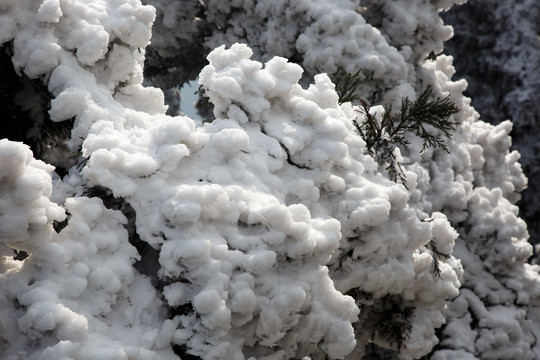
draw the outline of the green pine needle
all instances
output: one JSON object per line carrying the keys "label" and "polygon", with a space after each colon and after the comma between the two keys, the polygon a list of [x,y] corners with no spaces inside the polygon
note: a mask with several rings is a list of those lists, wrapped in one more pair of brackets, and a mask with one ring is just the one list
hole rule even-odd
{"label": "green pine needle", "polygon": [[340,99],[357,99],[360,104],[360,112],[364,119],[354,119],[353,124],[366,143],[367,151],[385,170],[391,180],[405,184],[406,180],[402,163],[396,159],[395,150],[397,146],[408,147],[410,143],[406,136],[409,132],[422,139],[422,152],[427,148],[440,148],[448,153],[448,148],[444,141],[444,137],[450,137],[458,124],[448,119],[460,110],[448,97],[444,98],[438,97],[431,101],[432,87],[428,86],[415,102],[407,98],[402,99],[400,110],[397,114],[392,112],[392,107],[388,106],[380,118],[370,113],[370,105],[365,101],[356,97],[350,87],[359,83],[358,75],[350,75],[351,79],[345,82],[340,89],[344,90]]}

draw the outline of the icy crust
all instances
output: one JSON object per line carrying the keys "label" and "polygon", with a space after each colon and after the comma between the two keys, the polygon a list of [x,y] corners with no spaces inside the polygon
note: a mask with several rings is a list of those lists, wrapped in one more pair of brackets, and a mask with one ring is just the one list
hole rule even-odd
{"label": "icy crust", "polygon": [[[301,59],[300,65],[311,75],[323,72],[336,76],[339,70],[351,73],[359,71],[367,81],[361,84],[358,93],[371,94],[378,89],[391,89],[401,85],[406,87],[400,91],[414,93],[406,85],[411,69],[405,59],[396,48],[390,45],[380,30],[366,22],[358,11],[356,1],[338,1],[330,2],[317,0],[297,1],[284,0],[275,2],[260,1],[240,3],[233,1],[219,2],[220,6],[210,6],[208,12],[209,20],[221,25],[222,31],[213,33],[208,42],[209,47],[213,48],[221,44],[232,44],[236,42],[245,42],[255,49],[257,57],[267,62],[273,55]],[[213,1],[211,5],[219,1]]]}
{"label": "icy crust", "polygon": [[[160,30],[153,35],[152,48],[155,52],[151,54],[149,64],[176,62],[178,52],[199,47],[197,43],[204,42],[206,49],[213,49],[224,44],[229,46],[237,42],[248,44],[253,50],[255,58],[265,62],[276,56],[284,57],[298,62],[307,73],[308,77],[323,72],[327,73],[334,79],[340,70],[352,73],[359,71],[367,81],[361,84],[358,93],[372,94],[376,91],[392,89],[411,95],[415,94],[408,85],[408,76],[412,74],[412,69],[398,49],[390,44],[382,33],[375,26],[368,24],[357,10],[358,6],[356,1],[343,0],[330,2],[318,0],[291,1],[287,0],[269,1],[230,1],[212,0],[207,2],[205,6],[194,10],[195,4],[187,1],[185,11],[178,11],[179,2],[167,0],[153,0],[148,1],[159,9],[155,27]],[[171,82],[163,76],[151,76],[156,83],[172,86]],[[196,27],[201,28],[209,35],[203,38],[195,33]],[[190,69],[188,60],[177,66]],[[202,13],[204,17],[204,22],[198,16]],[[175,16],[170,15],[176,10]]]}
{"label": "icy crust", "polygon": [[[132,267],[139,255],[129,243],[123,215],[105,207],[100,200],[81,196],[64,201],[70,217],[58,235],[52,229],[52,222],[63,220],[64,213],[49,200],[51,168],[33,159],[24,146],[8,142],[0,143],[0,154],[14,174],[33,174],[29,179],[2,178],[9,204],[43,230],[44,238],[30,236],[36,225],[17,224],[7,246],[32,252],[23,263],[2,257],[2,330],[16,324],[16,332],[5,332],[2,351],[15,358],[176,358],[171,348],[208,359],[331,357],[361,358],[367,341],[396,350],[403,359],[418,358],[429,352],[437,341],[434,329],[444,323],[445,300],[457,296],[462,269],[459,260],[451,256],[454,246],[464,265],[465,292],[451,303],[446,315],[450,319],[435,357],[531,357],[538,303],[538,268],[524,263],[532,249],[526,245],[526,230],[513,205],[525,181],[514,153],[508,153],[508,122],[496,127],[483,124],[462,94],[465,82],[452,82],[452,59],[443,56],[416,67],[392,57],[403,73],[384,67],[384,56],[405,54],[383,44],[387,38],[365,24],[348,1],[332,3],[335,8],[312,1],[299,2],[320,27],[334,18],[350,21],[350,27],[368,30],[382,55],[372,57],[374,66],[381,66],[381,85],[389,102],[414,94],[414,86],[432,84],[436,95],[447,96],[463,110],[453,119],[461,125],[448,144],[451,154],[429,150],[421,153],[418,140],[400,151],[405,161],[417,162],[407,168],[407,190],[383,177],[350,123],[358,114],[350,104],[340,104],[328,75],[316,75],[310,87],[301,88],[302,69],[283,58],[268,57],[266,64],[251,60],[252,52],[245,44],[214,50],[200,80],[214,107],[215,122],[202,125],[186,117],[166,117],[161,90],[141,87],[142,60],[154,11],[135,1],[96,2],[47,0],[41,4],[29,1],[9,2],[5,6],[10,17],[3,40],[13,40],[17,70],[46,82],[53,97],[50,114],[54,122],[75,118],[70,146],[82,152],[80,163],[64,181],[70,187],[106,187],[136,210],[136,233],[156,250],[154,279],[157,289]],[[287,2],[260,2],[261,11],[287,12]],[[241,3],[215,2],[212,9],[227,19],[230,10]],[[14,199],[11,190],[29,189],[32,196]],[[369,84],[361,89],[370,97],[378,85]],[[247,10],[258,8],[248,0],[242,4]],[[62,203],[69,190],[53,197]],[[372,44],[367,41],[359,54]],[[242,25],[231,15],[231,23]]]}
{"label": "icy crust", "polygon": [[[33,158],[28,146],[0,139],[2,240],[1,276],[2,284],[0,323],[2,341],[0,351],[5,359],[93,359],[161,359],[174,358],[170,344],[171,331],[161,331],[171,327],[171,322],[166,321],[161,303],[148,279],[137,273],[132,266],[139,254],[128,242],[124,216],[119,212],[106,209],[100,199],[74,198],[63,203],[69,215],[67,221],[64,209],[51,201],[53,167]],[[153,13],[152,9],[143,7],[137,2],[47,1],[41,3],[33,1],[16,1],[2,4],[2,24],[13,29],[3,34],[2,41],[13,41],[13,61],[16,69],[31,78],[39,78],[49,85],[49,89],[55,97],[51,111],[52,120],[61,121],[77,116],[77,127],[72,144],[74,148],[86,137],[91,123],[106,113],[100,105],[117,103],[116,108],[124,109],[111,97],[113,87],[120,102],[132,79],[141,90],[142,55],[134,56],[148,41]],[[118,74],[118,57],[112,56],[106,60],[109,49],[114,52],[116,43],[129,50],[125,59],[135,58],[141,60],[121,62],[128,72]],[[110,61],[115,65],[115,75],[105,80],[102,76],[106,67],[99,62]],[[31,254],[22,262],[13,260],[13,252],[9,249],[23,250]],[[65,227],[58,234],[53,228],[54,221],[58,229]],[[99,77],[104,84],[96,85]]]}
{"label": "icy crust", "polygon": [[[443,42],[452,36],[452,30],[442,22],[438,13],[464,1],[458,0],[430,1],[426,0],[404,1],[360,1],[342,0],[338,1],[310,0],[295,1],[285,0],[270,1],[250,0],[211,0],[201,6],[189,1],[185,2],[166,0],[147,0],[157,8],[156,30],[152,42],[149,63],[154,68],[156,64],[172,64],[190,71],[192,65],[177,54],[199,48],[203,40],[208,50],[224,44],[229,46],[237,42],[248,44],[253,50],[255,59],[265,62],[276,56],[285,57],[301,65],[308,78],[322,72],[326,73],[336,82],[345,71],[352,74],[358,71],[364,81],[359,85],[357,94],[367,99],[384,97],[383,102],[396,102],[397,106],[401,97],[415,97],[416,68],[430,53],[442,52]],[[152,82],[169,87],[173,86],[167,72],[159,75],[151,75]],[[183,4],[182,12],[178,9]]]}
{"label": "icy crust", "polygon": [[[33,158],[32,153],[26,145],[2,139],[0,143],[0,164],[1,172],[0,187],[2,252],[0,259],[0,279],[2,283],[0,322],[2,344],[0,350],[4,359],[56,359],[64,357],[74,359],[104,358],[162,359],[171,357],[169,339],[160,331],[164,318],[149,280],[136,273],[131,265],[139,255],[129,243],[124,225],[127,219],[119,212],[107,210],[98,198],[69,198],[65,204],[69,219],[67,226],[58,234],[53,228],[53,222],[66,220],[64,209],[50,201],[52,186],[51,174],[53,167]],[[29,252],[30,256],[23,262],[13,260],[13,250]],[[165,347],[170,352],[158,350]]]}
{"label": "icy crust", "polygon": [[[144,106],[149,107],[157,107],[144,101],[144,94],[159,101],[159,93],[153,92],[151,87],[143,90],[141,85],[144,56],[144,49],[149,42],[151,25],[154,18],[154,9],[147,6],[141,6],[139,1],[94,1],[90,2],[73,0],[48,0],[41,3],[30,1],[19,1],[9,9],[7,23],[28,24],[18,28],[15,36],[7,37],[6,41],[13,39],[13,62],[16,70],[21,71],[30,78],[39,77],[48,82],[49,91],[56,97],[51,104],[51,120],[56,121],[63,121],[79,115],[76,120],[83,122],[85,117],[77,113],[75,103],[83,103],[90,99],[100,103],[112,92],[121,104],[128,107]],[[140,94],[138,98],[131,98],[131,102],[123,103],[122,99],[135,93]],[[87,83],[80,82],[81,76],[86,76]],[[73,134],[72,139],[78,139],[80,135]],[[73,70],[79,68],[85,71],[79,72]],[[96,82],[100,82],[100,87],[96,88]],[[159,111],[164,111],[163,105]]]}
{"label": "icy crust", "polygon": [[443,10],[447,10],[456,4],[462,4],[467,0],[451,0],[435,1],[419,0],[379,1],[370,0],[361,2],[360,11],[369,23],[373,23],[386,38],[389,44],[399,50],[407,62],[417,65],[426,59],[430,53],[439,54],[443,49],[443,42],[451,38],[453,32],[451,26],[445,26],[439,14]]}
{"label": "icy crust", "polygon": [[129,244],[124,226],[126,219],[120,212],[106,209],[100,199],[79,197],[66,200],[66,209],[70,216],[67,226],[57,235],[42,243],[16,271],[3,272],[2,276],[3,288],[3,305],[0,320],[2,328],[11,330],[2,333],[5,341],[2,347],[3,359],[57,359],[61,358],[78,359],[170,359],[175,358],[170,349],[170,321],[166,320],[150,281],[135,271],[132,266],[138,255],[136,250]]}
{"label": "icy crust", "polygon": [[5,15],[7,23],[14,27],[18,20],[23,21],[28,25],[17,30],[16,37],[14,31],[9,32],[3,43],[15,38],[14,45],[15,55],[13,59],[15,67],[20,70],[25,69],[25,73],[31,78],[47,73],[59,64],[62,51],[74,52],[77,60],[83,65],[92,66],[112,53],[119,52],[109,48],[114,44],[133,49],[146,47],[150,36],[150,25],[154,18],[154,10],[150,7],[143,7],[136,1],[94,1],[90,2],[73,0],[46,0],[41,3],[29,1],[20,1],[13,4],[8,14]]}
{"label": "icy crust", "polygon": [[[188,118],[173,118],[149,112],[160,112],[159,97],[147,100],[147,112],[137,111],[137,100],[152,92],[134,85],[129,96],[120,97],[94,69],[81,66],[69,53],[62,53],[60,65],[52,72],[48,85],[56,96],[52,114],[65,112],[76,118],[73,134],[83,138],[82,154],[88,159],[82,174],[88,186],[99,185],[111,189],[114,195],[124,197],[137,212],[137,233],[159,251],[159,277],[164,285],[163,295],[172,311],[172,320],[163,322],[163,330],[132,337],[153,351],[161,348],[167,353],[168,340],[203,358],[292,358],[322,352],[333,358],[345,357],[358,345],[357,354],[368,340],[354,330],[360,309],[345,291],[371,292],[373,302],[389,294],[405,294],[419,323],[412,327],[410,340],[403,342],[403,357],[416,357],[428,352],[435,342],[434,327],[441,325],[445,298],[457,295],[460,266],[453,260],[440,262],[441,277],[433,275],[434,259],[420,248],[439,231],[441,247],[450,251],[456,236],[442,214],[433,223],[420,221],[408,207],[406,190],[376,174],[376,164],[363,153],[364,142],[351,131],[352,109],[339,107],[332,83],[322,74],[307,91],[298,84],[302,69],[277,57],[265,65],[249,59],[251,52],[245,45],[235,45],[230,51],[220,47],[209,56],[210,65],[201,73],[201,81],[215,107],[216,121],[201,127]],[[132,278],[118,275],[121,288],[100,288],[104,309],[82,309],[80,313],[106,310],[115,299],[119,308],[129,303],[124,292]],[[358,257],[376,253],[379,262],[364,261],[365,267],[343,270],[338,259],[352,250]],[[373,275],[392,273],[391,281],[380,286]],[[24,331],[35,329],[40,320],[28,317]],[[340,291],[336,289],[327,265],[339,276]],[[74,210],[68,225],[59,236],[76,225]],[[62,344],[47,350],[54,354],[63,354]],[[425,283],[433,284],[432,296],[425,295]],[[87,224],[78,237],[94,229]],[[130,260],[133,249],[122,251]],[[85,315],[91,331],[92,318]],[[112,311],[110,317],[124,313]],[[379,245],[379,235],[386,240]],[[334,198],[340,199],[336,208]]]}
{"label": "icy crust", "polygon": [[[259,126],[247,120],[271,107],[265,96],[265,91],[273,91],[276,102],[293,87],[303,92],[291,73],[300,74],[298,67],[277,59],[274,71],[281,77],[260,70],[261,64],[248,60],[250,53],[246,46],[236,46],[233,51],[221,49],[210,55],[209,60],[232,69],[233,76],[218,76],[220,82],[206,77],[210,96],[215,85],[216,90],[237,97],[239,91],[247,95],[227,112],[229,118],[218,117],[213,123],[197,128],[188,118],[143,118],[142,114],[127,113],[147,122],[147,142],[127,142],[133,138],[131,131],[114,131],[109,128],[103,133],[90,134],[83,146],[90,158],[84,173],[92,183],[105,186],[126,197],[137,211],[137,229],[141,237],[160,250],[160,278],[166,284],[163,293],[180,325],[173,337],[174,343],[187,347],[188,352],[206,358],[240,358],[269,356],[286,359],[299,355],[308,355],[320,348],[332,357],[343,357],[353,350],[356,343],[351,323],[356,320],[358,310],[352,298],[344,296],[335,289],[325,266],[339,244],[340,223],[332,218],[313,217],[307,207],[299,203],[287,203],[287,187],[275,173],[286,165],[286,154],[276,139],[264,134]],[[108,134],[112,137],[125,139],[125,148],[130,149],[123,161],[116,161],[118,149],[111,148]],[[329,118],[327,129],[335,143],[346,134],[343,125],[334,129]],[[308,195],[317,188],[307,178],[297,190]],[[142,169],[148,164],[147,172],[134,172],[129,169]],[[251,112],[240,110],[250,102]],[[215,101],[217,110],[226,100]],[[324,159],[320,159],[317,164],[324,168]],[[311,112],[320,110],[314,103]],[[282,118],[288,111],[281,110]]]}
{"label": "icy crust", "polygon": [[[485,121],[497,124],[510,117],[514,125],[512,134],[513,148],[518,150],[522,156],[521,161],[525,172],[530,179],[536,179],[540,173],[539,146],[535,129],[540,113],[540,105],[537,100],[537,94],[540,89],[540,81],[537,69],[539,64],[540,54],[539,23],[540,3],[531,0],[518,2],[474,1],[448,12],[443,18],[454,26],[456,35],[447,45],[445,50],[449,54],[459,54],[455,62],[458,75],[466,78],[469,84],[468,92],[472,95],[473,104]],[[520,204],[520,212],[528,224],[528,228],[531,235],[531,243],[536,244],[540,229],[538,220],[540,208],[536,200],[539,187],[537,181],[531,181],[528,187],[523,193],[523,198]]]}
{"label": "icy crust", "polygon": [[[248,141],[232,133],[227,148],[237,148],[233,144],[241,139],[241,144],[257,143],[257,148],[250,146],[243,148],[253,160],[262,155],[272,167],[264,169],[256,168],[259,178],[274,182],[274,199],[265,197],[265,202],[292,203],[288,208],[303,213],[303,217],[319,229],[334,224],[338,233],[327,233],[316,242],[308,247],[298,240],[299,235],[286,230],[288,237],[296,238],[297,244],[290,244],[280,236],[276,265],[280,270],[294,265],[296,273],[301,274],[300,260],[324,264],[330,259],[330,275],[341,295],[348,292],[369,295],[370,299],[364,305],[362,296],[355,298],[366,311],[374,303],[390,294],[401,294],[414,309],[414,316],[421,319],[411,332],[411,340],[404,343],[402,357],[410,358],[424,354],[437,342],[433,328],[440,326],[444,320],[441,311],[445,306],[444,299],[458,295],[460,265],[453,260],[441,263],[442,274],[439,278],[433,274],[433,257],[419,249],[437,234],[441,246],[450,253],[457,235],[442,214],[433,214],[436,219],[433,223],[419,221],[414,210],[407,208],[407,193],[405,189],[376,174],[376,165],[371,158],[363,155],[365,144],[353,131],[349,119],[353,114],[352,109],[339,107],[333,85],[325,75],[315,76],[315,82],[306,91],[296,83],[301,76],[301,68],[277,57],[264,64],[250,60],[251,52],[247,46],[233,45],[230,50],[220,47],[209,55],[210,64],[200,73],[200,81],[214,107],[215,120],[208,128],[227,125],[237,128],[240,124],[254,141]],[[254,209],[247,216],[247,224],[253,226],[254,219],[260,218],[266,229],[291,221],[273,214],[281,205],[275,205],[270,213],[268,204],[262,214],[250,216]],[[365,345],[364,335],[361,329],[357,334],[359,341],[357,352],[362,352]],[[232,165],[245,156],[240,151],[230,161]],[[252,177],[241,177],[239,171],[234,171],[244,184]],[[435,290],[427,297],[425,285]],[[229,151],[222,148],[222,156],[229,156]],[[301,231],[309,237],[309,226]],[[298,216],[292,213],[293,220],[299,221]],[[362,329],[361,322],[354,327]],[[246,158],[244,167],[251,162]],[[287,256],[280,259],[280,252]],[[339,219],[339,224],[330,221]],[[269,185],[264,184],[265,193]]]}
{"label": "icy crust", "polygon": [[51,174],[54,169],[53,167],[33,158],[32,153],[28,146],[21,143],[0,139],[0,255],[5,256],[13,256],[13,250],[30,252],[47,242],[55,233],[52,225],[53,221],[62,221],[65,217],[64,209],[49,200],[52,192],[52,183]]}
{"label": "icy crust", "polygon": [[443,94],[448,94],[462,110],[455,117],[461,124],[449,143],[450,153],[423,154],[426,172],[417,171],[419,188],[426,188],[426,201],[417,203],[419,209],[444,212],[460,233],[454,252],[455,257],[460,259],[464,269],[460,296],[450,302],[439,348],[433,355],[433,359],[511,359],[515,358],[532,359],[538,357],[537,337],[539,333],[534,323],[538,321],[538,313],[533,309],[539,305],[540,286],[539,266],[526,263],[532,255],[532,247],[529,243],[526,225],[518,215],[518,208],[513,204],[520,198],[519,193],[527,184],[519,163],[519,153],[507,151],[511,144],[510,133],[512,126],[508,120],[495,126],[476,120],[478,116],[465,97],[459,96],[466,86],[462,83],[449,80],[454,72],[450,57],[439,56],[436,61],[426,62],[421,71],[423,78],[432,83]]}

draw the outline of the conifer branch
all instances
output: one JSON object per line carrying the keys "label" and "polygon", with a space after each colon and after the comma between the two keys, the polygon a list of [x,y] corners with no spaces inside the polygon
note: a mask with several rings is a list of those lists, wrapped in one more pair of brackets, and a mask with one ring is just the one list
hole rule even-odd
{"label": "conifer branch", "polygon": [[431,253],[431,255],[433,259],[433,263],[434,267],[433,272],[435,276],[440,278],[441,274],[441,271],[439,265],[439,260],[443,259],[447,259],[450,258],[450,255],[442,252],[438,249],[434,242],[435,238],[433,238],[430,242],[425,245],[425,246]]}
{"label": "conifer branch", "polygon": [[336,86],[336,91],[338,95],[340,104],[347,102],[359,101],[361,100],[355,93],[362,80],[361,76],[361,72],[359,69],[356,73],[352,74],[346,73],[337,81]]}
{"label": "conifer branch", "polygon": [[[359,99],[360,107],[359,111],[363,116],[363,122],[353,118],[353,124],[366,143],[367,151],[385,170],[391,180],[401,182],[405,187],[406,179],[402,163],[397,160],[395,152],[397,146],[407,147],[411,144],[407,138],[407,134],[413,134],[423,140],[421,152],[428,148],[440,148],[448,153],[448,148],[444,141],[444,137],[450,137],[458,124],[449,120],[451,116],[461,110],[447,97],[430,100],[432,93],[432,87],[428,86],[415,102],[407,98],[402,99],[400,112],[396,114],[392,112],[392,106],[384,107],[384,112],[380,118],[370,113],[370,106],[365,100]],[[350,92],[345,92],[339,99],[349,99],[353,95],[346,95]],[[353,80],[349,80],[345,85],[356,84]],[[356,74],[350,76],[355,78]]]}

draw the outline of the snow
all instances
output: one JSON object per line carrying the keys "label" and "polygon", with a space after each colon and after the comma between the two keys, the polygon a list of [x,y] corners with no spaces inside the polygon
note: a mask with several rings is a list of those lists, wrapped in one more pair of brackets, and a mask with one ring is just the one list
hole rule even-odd
{"label": "snow", "polygon": [[[441,22],[437,12],[461,1],[413,1],[417,14],[404,11],[405,1],[368,4],[358,10],[348,1],[209,2],[207,20],[224,26],[209,35],[205,43],[219,45],[209,53],[198,80],[213,107],[214,121],[204,123],[185,116],[167,116],[163,91],[143,85],[143,63],[156,11],[136,1],[45,0],[40,4],[25,0],[4,5],[16,21],[8,22],[5,41],[13,40],[15,69],[46,84],[51,95],[51,121],[75,119],[68,144],[79,159],[62,180],[23,144],[0,139],[0,212],[1,256],[0,328],[14,331],[1,333],[0,349],[8,359],[176,359],[178,348],[205,359],[361,358],[369,341],[394,350],[404,360],[427,355],[439,341],[434,330],[447,323],[433,358],[533,358],[535,306],[540,298],[538,266],[525,263],[532,253],[525,224],[514,205],[526,184],[516,152],[509,152],[511,122],[493,126],[482,122],[463,93],[467,83],[453,80],[452,57],[442,56],[424,61],[429,52],[438,52],[452,31]],[[432,84],[436,96],[448,96],[462,110],[452,118],[458,128],[447,142],[450,153],[432,149],[421,152],[422,142],[411,136],[411,145],[396,152],[405,164],[408,188],[392,181],[367,152],[366,145],[351,121],[359,116],[359,108],[351,103],[340,104],[333,80],[341,68],[350,73],[362,68],[360,95],[379,101],[376,112]],[[406,335],[397,340],[384,333],[383,314],[391,314],[390,326],[407,325]],[[156,43],[163,53],[178,51],[176,45],[157,35]],[[169,30],[183,23],[171,14],[160,18]],[[23,261],[13,260],[12,249],[30,253]],[[279,56],[301,55],[301,65]],[[158,8],[181,11],[167,1]],[[186,41],[199,24],[186,29]]]}
{"label": "snow", "polygon": [[17,250],[30,251],[40,246],[47,238],[53,234],[52,221],[63,221],[65,217],[63,209],[49,200],[52,192],[51,175],[53,167],[33,158],[29,147],[21,143],[11,142],[6,139],[0,139],[0,175],[2,199],[0,203],[0,226],[3,246],[7,246]]}
{"label": "snow", "polygon": [[442,16],[446,22],[453,25],[455,36],[446,45],[445,51],[449,54],[461,54],[454,60],[458,76],[466,78],[469,85],[468,92],[472,98],[472,104],[482,116],[485,121],[496,125],[510,118],[513,124],[512,139],[512,148],[519,151],[524,172],[531,181],[523,192],[520,207],[521,215],[527,223],[533,245],[538,243],[539,226],[538,217],[539,209],[537,200],[538,185],[534,180],[538,175],[538,145],[534,119],[538,118],[540,111],[536,95],[540,86],[536,70],[540,46],[538,19],[540,4],[534,1],[510,2],[498,2],[474,1],[450,10]]}
{"label": "snow", "polygon": [[[14,350],[26,349],[28,358],[38,358],[43,351],[42,356],[62,356],[67,348],[72,357],[82,348],[79,358],[95,358],[104,353],[118,354],[127,351],[119,342],[127,336],[135,339],[149,331],[155,326],[155,316],[161,317],[155,292],[147,279],[134,272],[132,265],[138,255],[127,241],[127,234],[122,225],[127,221],[120,212],[105,209],[100,199],[68,198],[65,206],[71,217],[69,223],[58,235],[40,245],[24,263],[19,272],[4,274],[4,282],[8,290],[7,295],[16,299],[20,307],[17,329],[8,341],[23,347]],[[45,346],[40,350],[31,344],[37,341],[47,345],[58,342],[58,346]],[[124,345],[132,347],[138,345],[136,340]],[[147,313],[151,317],[141,316],[141,312]],[[155,346],[151,342],[147,348]],[[12,351],[6,350],[8,356]]]}

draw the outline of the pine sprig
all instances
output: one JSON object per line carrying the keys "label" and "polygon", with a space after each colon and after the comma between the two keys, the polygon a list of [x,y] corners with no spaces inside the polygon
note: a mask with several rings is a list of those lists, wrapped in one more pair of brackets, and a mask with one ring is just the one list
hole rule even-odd
{"label": "pine sprig", "polygon": [[447,254],[440,251],[435,244],[435,238],[433,238],[430,242],[425,245],[425,246],[430,252],[433,259],[433,274],[438,277],[440,278],[441,274],[441,272],[439,264],[439,260],[445,259],[449,259],[451,254]]}
{"label": "pine sprig", "polygon": [[360,69],[356,73],[352,74],[346,73],[337,81],[336,88],[336,92],[338,95],[339,100],[339,104],[347,102],[359,101],[360,99],[355,93],[362,80],[361,73]]}
{"label": "pine sprig", "polygon": [[[450,137],[457,124],[448,120],[450,116],[460,111],[450,99],[448,95],[445,99],[439,97],[431,101],[429,100],[432,94],[432,87],[429,85],[416,101],[411,101],[407,98],[402,99],[400,115],[397,126],[388,129],[392,137],[399,137],[408,131],[423,139],[423,144],[422,151],[429,147],[437,148],[438,147],[448,152],[447,146],[439,135],[435,135],[429,132],[429,126],[442,132],[445,137]],[[408,145],[408,141],[403,143]]]}
{"label": "pine sprig", "polygon": [[364,323],[374,327],[373,337],[379,337],[387,341],[398,352],[401,350],[407,341],[412,327],[413,318],[415,313],[415,308],[398,295],[386,295],[385,297],[378,299],[372,306],[361,309],[365,314]]}
{"label": "pine sprig", "polygon": [[422,151],[429,147],[438,148],[448,152],[448,148],[445,143],[443,137],[450,137],[458,124],[449,120],[450,116],[460,111],[448,97],[431,99],[433,89],[429,85],[416,101],[412,101],[408,98],[402,99],[400,112],[396,114],[392,112],[392,106],[384,107],[384,112],[380,118],[370,113],[370,106],[365,100],[359,99],[360,105],[360,112],[363,116],[362,122],[355,118],[352,122],[366,143],[367,151],[386,171],[390,179],[401,182],[405,186],[406,180],[402,165],[396,158],[395,150],[397,146],[407,147],[411,144],[406,135],[411,133],[422,139]]}

